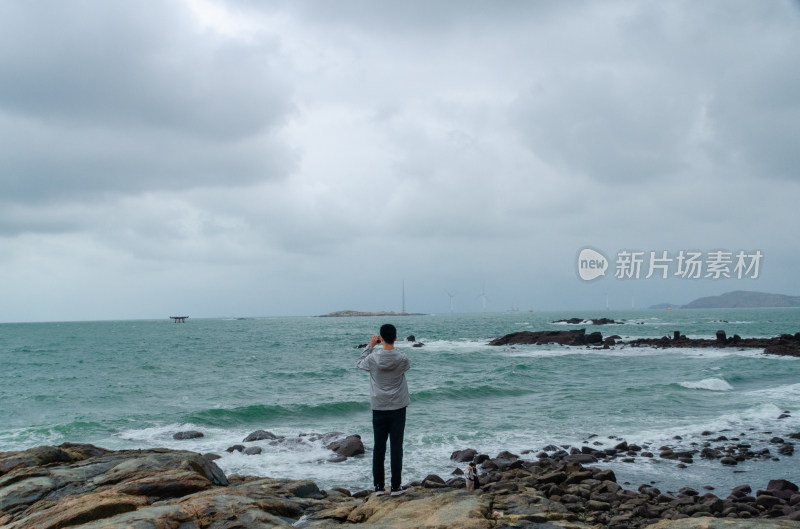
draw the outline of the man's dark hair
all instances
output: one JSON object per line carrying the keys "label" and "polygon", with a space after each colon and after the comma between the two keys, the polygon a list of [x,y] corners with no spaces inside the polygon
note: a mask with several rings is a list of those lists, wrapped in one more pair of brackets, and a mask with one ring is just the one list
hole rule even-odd
{"label": "man's dark hair", "polygon": [[396,341],[397,331],[394,325],[390,324],[385,324],[381,326],[379,333],[384,342],[392,344]]}

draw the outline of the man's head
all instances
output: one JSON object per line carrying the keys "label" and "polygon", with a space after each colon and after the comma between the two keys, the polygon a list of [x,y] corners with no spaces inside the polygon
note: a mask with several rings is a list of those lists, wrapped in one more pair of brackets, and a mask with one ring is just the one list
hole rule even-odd
{"label": "man's head", "polygon": [[390,344],[394,344],[396,340],[397,335],[397,331],[394,325],[390,324],[385,324],[381,326],[379,333],[384,343]]}

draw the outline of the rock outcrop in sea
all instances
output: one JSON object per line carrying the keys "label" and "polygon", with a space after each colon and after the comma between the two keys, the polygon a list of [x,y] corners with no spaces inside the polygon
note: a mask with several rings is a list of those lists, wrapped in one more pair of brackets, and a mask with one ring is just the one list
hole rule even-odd
{"label": "rock outcrop in sea", "polygon": [[548,344],[573,345],[574,346],[602,344],[603,341],[601,332],[594,332],[587,335],[585,329],[576,329],[578,330],[550,331],[523,331],[512,333],[492,340],[488,343],[493,346],[508,345],[535,344],[539,345]]}
{"label": "rock outcrop in sea", "polygon": [[560,323],[577,325],[584,324],[600,325],[617,324],[621,324],[625,322],[621,321],[615,321],[615,320],[603,317],[603,318],[590,319],[586,320],[582,318],[572,317],[574,318],[566,319],[556,320],[551,323],[557,324]]}
{"label": "rock outcrop in sea", "polygon": [[636,492],[618,485],[613,471],[545,457],[531,462],[505,451],[492,458],[469,449],[452,455],[461,462],[470,457],[480,465],[482,487],[474,493],[466,492],[462,476],[446,480],[433,474],[410,484],[408,492],[400,497],[376,496],[370,491],[322,490],[312,481],[236,475],[226,476],[210,458],[194,452],[161,449],[111,451],[91,445],[66,443],[59,446],[43,446],[24,451],[0,453],[0,525],[5,529],[36,529],[211,528],[217,529],[290,527],[316,529],[337,529],[356,525],[366,528],[500,529],[513,527],[583,529],[604,527],[626,529],[650,526],[659,529],[724,528],[796,528],[800,517],[800,494],[796,485],[785,480],[772,480],[766,488],[753,493],[749,486],[738,487],[725,498],[687,488],[671,494],[643,484]]}
{"label": "rock outcrop in sea", "polygon": [[604,339],[601,333],[597,331],[587,334],[585,329],[573,330],[527,331],[514,332],[492,340],[487,344],[494,346],[536,344],[534,345],[555,344],[574,346],[602,346],[606,348],[616,345],[635,347],[647,346],[665,348],[748,348],[763,349],[765,354],[789,356],[800,356],[800,332],[793,334],[784,334],[771,338],[743,338],[735,334],[729,338],[724,330],[717,330],[715,339],[688,338],[675,330],[672,337],[664,336],[660,338],[641,338],[625,341],[618,335],[611,336]]}

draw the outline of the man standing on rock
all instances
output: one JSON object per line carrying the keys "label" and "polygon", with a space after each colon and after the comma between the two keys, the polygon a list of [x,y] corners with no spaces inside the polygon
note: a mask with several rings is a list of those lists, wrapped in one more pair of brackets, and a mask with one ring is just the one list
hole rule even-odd
{"label": "man standing on rock", "polygon": [[[380,329],[380,335],[373,336],[357,362],[357,367],[370,373],[370,393],[374,439],[373,462],[373,476],[376,495],[383,495],[385,491],[385,470],[384,463],[388,438],[391,446],[391,496],[397,496],[406,491],[401,486],[403,443],[407,406],[411,403],[405,373],[411,366],[409,358],[394,348],[397,332],[393,324],[383,324]],[[382,341],[382,349],[374,351],[378,341]]]}

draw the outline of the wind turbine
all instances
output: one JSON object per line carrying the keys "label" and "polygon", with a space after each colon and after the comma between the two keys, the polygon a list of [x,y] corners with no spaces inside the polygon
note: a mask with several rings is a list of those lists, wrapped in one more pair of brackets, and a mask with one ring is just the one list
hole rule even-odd
{"label": "wind turbine", "polygon": [[455,295],[446,290],[443,291],[449,296],[450,300],[450,313],[452,313],[454,312],[454,308],[453,299]]}
{"label": "wind turbine", "polygon": [[482,288],[482,292],[478,297],[482,297],[482,308],[484,313],[486,313],[486,301],[487,297],[485,291],[485,281]]}

